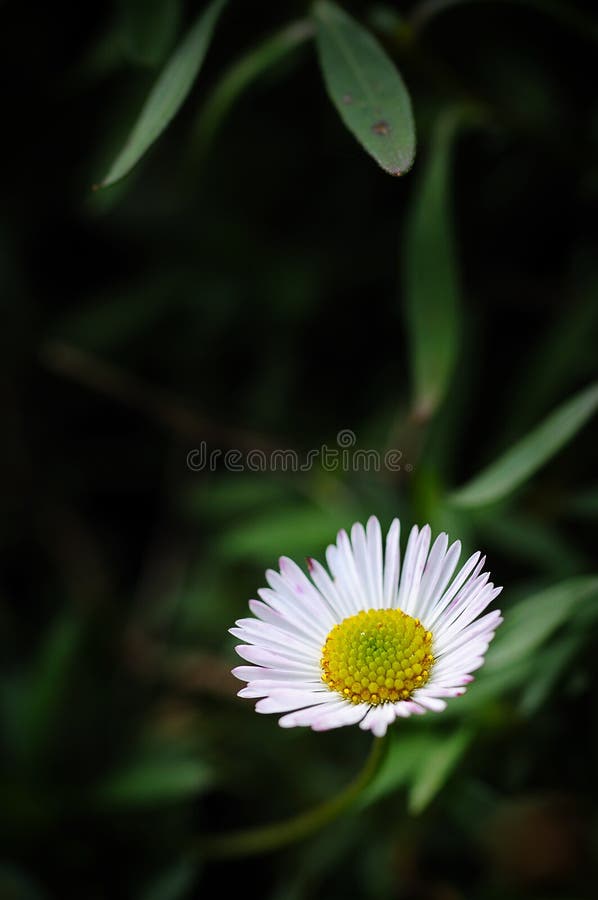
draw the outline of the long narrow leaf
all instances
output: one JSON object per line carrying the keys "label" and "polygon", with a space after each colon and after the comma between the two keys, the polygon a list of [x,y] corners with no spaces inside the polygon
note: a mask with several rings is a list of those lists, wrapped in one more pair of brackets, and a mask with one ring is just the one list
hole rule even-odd
{"label": "long narrow leaf", "polygon": [[489,673],[505,669],[510,670],[521,662],[531,658],[532,654],[562,625],[580,608],[592,604],[598,615],[598,576],[593,575],[569,579],[537,593],[525,600],[509,611],[491,646],[486,658],[485,671]]}
{"label": "long narrow leaf", "polygon": [[125,144],[99,187],[105,187],[114,183],[126,175],[135,165],[165,129],[178,111],[188,94],[204,60],[217,19],[227,0],[214,0],[203,13],[178,47],[155,83]]}
{"label": "long narrow leaf", "polygon": [[408,225],[404,270],[405,307],[408,327],[414,397],[413,407],[417,417],[426,418],[432,414],[446,393],[456,361],[461,321],[460,295],[453,227],[450,205],[451,152],[459,114],[456,110],[440,120],[431,149],[430,156],[418,189]]}
{"label": "long narrow leaf", "polygon": [[576,434],[598,409],[598,384],[594,384],[563,404],[533,431],[467,484],[449,497],[450,502],[461,507],[480,507],[504,498],[527,480],[565,444]]}
{"label": "long narrow leaf", "polygon": [[419,814],[428,806],[444,785],[452,773],[473,739],[473,732],[468,726],[465,726],[444,738],[438,737],[430,751],[424,755],[416,769],[409,793],[408,802],[409,811],[414,814]]}
{"label": "long narrow leaf", "polygon": [[311,20],[299,20],[283,28],[250,50],[232,65],[215,87],[200,114],[197,130],[197,140],[200,145],[207,145],[231,108],[243,92],[268,69],[274,66],[296,47],[314,35],[314,29]]}
{"label": "long narrow leaf", "polygon": [[319,60],[328,93],[344,123],[366,150],[384,170],[393,175],[402,175],[411,167],[415,153],[415,130],[409,95],[399,72],[371,34],[330,0],[322,0],[315,5],[315,14]]}

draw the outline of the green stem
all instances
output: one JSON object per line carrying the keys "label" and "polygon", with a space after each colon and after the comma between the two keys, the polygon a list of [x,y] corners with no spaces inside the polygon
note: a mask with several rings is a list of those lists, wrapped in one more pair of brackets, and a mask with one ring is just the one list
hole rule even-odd
{"label": "green stem", "polygon": [[204,855],[213,858],[231,858],[269,852],[300,840],[314,833],[339,816],[354,803],[371,782],[378,771],[383,760],[387,741],[383,738],[375,738],[369,755],[362,769],[353,781],[337,795],[319,805],[288,820],[259,828],[233,832],[208,839],[201,848]]}

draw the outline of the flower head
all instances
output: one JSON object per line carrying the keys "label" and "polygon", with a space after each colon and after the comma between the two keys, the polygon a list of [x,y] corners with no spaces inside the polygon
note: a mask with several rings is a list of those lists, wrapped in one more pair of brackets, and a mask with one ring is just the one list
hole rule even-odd
{"label": "flower head", "polygon": [[371,516],[365,529],[359,522],[352,526],[350,537],[343,529],[326,553],[328,568],[309,558],[309,579],[291,559],[280,558],[280,572],[270,570],[265,574],[270,587],[258,591],[261,599],[248,602],[254,618],[239,619],[231,633],[245,642],[235,649],[250,665],[237,667],[232,674],[247,683],[238,696],[258,699],[256,710],[263,713],[285,713],[278,722],[283,728],[303,725],[319,731],[356,723],[380,737],[395,718],[445,709],[447,698],[462,695],[473,678],[471,673],[482,665],[487,648],[502,618],[498,609],[478,617],[502,590],[489,582],[489,574],[482,571],[486,559],[477,551],[455,575],[461,549],[459,540],[450,545],[444,532],[431,544],[430,526],[412,528],[401,568],[400,559],[400,522],[396,518],[389,529],[384,550],[379,520]]}

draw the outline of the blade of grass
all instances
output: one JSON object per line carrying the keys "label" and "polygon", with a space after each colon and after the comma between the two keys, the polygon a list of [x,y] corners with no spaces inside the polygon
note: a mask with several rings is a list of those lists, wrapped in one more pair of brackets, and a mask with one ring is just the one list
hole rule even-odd
{"label": "blade of grass", "polygon": [[196,135],[197,142],[203,146],[209,144],[225,117],[239,97],[262,73],[273,66],[293,49],[314,35],[314,25],[308,20],[300,20],[284,27],[250,50],[232,65],[217,84],[200,113]]}
{"label": "blade of grass", "polygon": [[455,506],[472,508],[479,507],[495,502],[505,497],[526,481],[581,429],[598,409],[598,384],[593,384],[563,404],[529,434],[464,486],[451,494],[448,499]]}
{"label": "blade of grass", "polygon": [[454,110],[439,120],[428,160],[417,191],[408,226],[404,263],[405,281],[405,308],[409,337],[413,390],[413,413],[418,420],[427,420],[445,396],[455,365],[459,341],[461,312],[459,281],[450,206],[451,153],[460,116],[460,110]]}
{"label": "blade of grass", "polygon": [[132,169],[165,129],[178,111],[188,94],[204,60],[218,18],[227,0],[213,0],[199,18],[178,47],[155,83],[125,144],[99,187],[106,187],[121,179]]}

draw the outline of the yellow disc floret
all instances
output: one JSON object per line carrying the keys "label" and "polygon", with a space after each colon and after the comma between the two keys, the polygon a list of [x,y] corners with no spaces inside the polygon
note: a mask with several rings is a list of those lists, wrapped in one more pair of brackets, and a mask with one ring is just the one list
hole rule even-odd
{"label": "yellow disc floret", "polygon": [[432,653],[432,633],[426,630],[419,620],[408,615],[399,609],[370,609],[344,619],[341,623],[334,626],[328,635],[322,651],[322,679],[328,686],[353,703],[366,702],[373,705],[409,699],[413,691],[427,683],[434,660]]}

